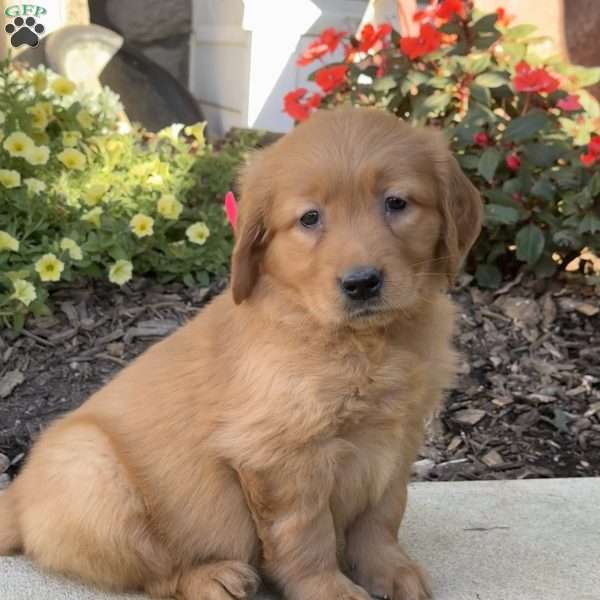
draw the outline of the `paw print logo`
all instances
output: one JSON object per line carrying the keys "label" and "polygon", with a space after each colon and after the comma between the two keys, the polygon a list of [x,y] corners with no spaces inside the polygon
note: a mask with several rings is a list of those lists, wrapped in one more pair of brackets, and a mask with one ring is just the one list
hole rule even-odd
{"label": "paw print logo", "polygon": [[40,23],[36,23],[36,19],[30,16],[25,19],[19,16],[10,23],[5,26],[5,30],[7,34],[11,35],[10,41],[12,46],[17,47],[26,44],[32,47],[36,47],[39,42],[39,36],[44,33],[45,27]]}

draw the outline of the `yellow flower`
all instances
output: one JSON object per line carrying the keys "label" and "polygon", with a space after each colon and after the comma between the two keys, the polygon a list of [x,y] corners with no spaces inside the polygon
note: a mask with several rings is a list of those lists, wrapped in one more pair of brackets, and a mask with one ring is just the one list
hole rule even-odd
{"label": "yellow flower", "polygon": [[87,185],[83,195],[84,201],[88,206],[94,206],[100,202],[108,190],[109,188],[109,184],[102,182],[92,182]]}
{"label": "yellow flower", "polygon": [[118,260],[109,268],[109,281],[118,285],[121,286],[132,278],[133,266],[131,262],[126,260]]}
{"label": "yellow flower", "polygon": [[35,264],[35,269],[39,275],[41,280],[45,282],[48,281],[59,281],[62,272],[64,268],[64,263],[57,258],[53,253],[48,253],[41,257]]}
{"label": "yellow flower", "polygon": [[177,220],[181,213],[183,208],[182,204],[172,195],[168,194],[169,195],[164,195],[158,200],[157,207],[158,213],[166,219],[171,220]]}
{"label": "yellow flower", "polygon": [[82,136],[81,132],[77,131],[66,131],[62,133],[62,140],[63,146],[68,147],[75,147]]}
{"label": "yellow flower", "polygon": [[13,157],[24,157],[28,150],[34,146],[33,140],[29,136],[22,132],[15,132],[11,134],[4,140],[3,145],[4,149]]}
{"label": "yellow flower", "polygon": [[62,77],[57,77],[51,84],[51,88],[54,93],[60,96],[68,95],[74,92],[76,87],[74,83],[66,78]]}
{"label": "yellow flower", "polygon": [[180,123],[176,123],[164,128],[158,132],[158,137],[162,139],[167,139],[173,143],[173,144],[177,144],[181,130],[184,128],[184,125]]}
{"label": "yellow flower", "polygon": [[70,148],[67,148],[57,155],[58,159],[69,169],[82,170],[86,167],[86,158],[84,154],[78,150]]}
{"label": "yellow flower", "polygon": [[144,214],[138,213],[131,219],[129,224],[131,230],[136,236],[140,238],[152,235],[154,233],[153,228],[154,220],[150,217]]}
{"label": "yellow flower", "polygon": [[205,145],[205,137],[204,133],[206,125],[206,122],[199,122],[191,126],[186,127],[184,131],[189,136],[193,136],[196,140],[200,148],[203,148]]}
{"label": "yellow flower", "polygon": [[21,186],[21,177],[19,172],[12,170],[0,169],[0,184],[7,188],[13,188]]}
{"label": "yellow flower", "polygon": [[100,207],[96,207],[89,211],[88,211],[82,215],[81,220],[91,223],[99,228],[100,225],[100,218],[103,213],[103,209]]}
{"label": "yellow flower", "polygon": [[0,231],[0,251],[7,250],[14,251],[12,252],[17,252],[19,248],[19,244],[18,240],[5,231]]}
{"label": "yellow flower", "polygon": [[30,164],[35,165],[44,165],[48,162],[49,156],[49,146],[32,146],[27,152],[24,157]]}
{"label": "yellow flower", "polygon": [[77,113],[76,118],[81,127],[85,129],[91,129],[94,123],[94,120],[91,114],[87,110],[83,109]]}
{"label": "yellow flower", "polygon": [[26,306],[30,306],[28,305],[37,298],[35,287],[29,282],[25,280],[21,279],[16,279],[13,283],[14,288],[14,292],[10,297],[18,300]]}
{"label": "yellow flower", "polygon": [[158,187],[162,185],[163,183],[163,179],[161,175],[159,174],[153,174],[148,177],[148,178],[146,182],[150,187]]}
{"label": "yellow flower", "polygon": [[47,127],[49,120],[49,116],[46,107],[45,103],[38,103],[26,111],[31,114],[32,118],[32,124],[35,129],[43,130]]}
{"label": "yellow flower", "polygon": [[71,259],[76,260],[81,260],[83,257],[81,249],[79,245],[73,240],[69,238],[63,238],[60,243],[60,248],[65,251],[67,251]]}
{"label": "yellow flower", "polygon": [[34,178],[27,178],[23,180],[28,190],[32,194],[36,195],[46,190],[46,184],[42,181],[38,179]]}
{"label": "yellow flower", "polygon": [[198,222],[189,226],[186,230],[186,235],[190,242],[200,245],[203,245],[206,241],[210,234],[210,231],[206,224],[202,222]]}
{"label": "yellow flower", "polygon": [[44,91],[47,85],[47,79],[46,74],[42,71],[36,71],[32,78],[32,84],[36,92],[40,93]]}

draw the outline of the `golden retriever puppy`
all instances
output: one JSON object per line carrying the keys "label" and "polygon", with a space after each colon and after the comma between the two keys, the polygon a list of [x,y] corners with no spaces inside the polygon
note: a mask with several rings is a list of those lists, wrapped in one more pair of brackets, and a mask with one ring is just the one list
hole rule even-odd
{"label": "golden retriever puppy", "polygon": [[155,597],[176,596],[185,600],[225,600],[251,598],[261,575],[278,585],[288,600],[367,600],[369,595],[394,600],[418,600],[431,596],[423,572],[396,542],[405,507],[410,468],[423,437],[424,424],[454,375],[455,355],[450,344],[455,313],[445,291],[480,229],[481,200],[435,131],[415,129],[382,111],[347,108],[320,112],[272,146],[256,154],[242,175],[240,216],[233,258],[231,287],[181,330],[153,347],[75,411],[51,426],[35,445],[21,474],[0,500],[0,553],[22,551],[44,568],[113,589],[143,589]]}

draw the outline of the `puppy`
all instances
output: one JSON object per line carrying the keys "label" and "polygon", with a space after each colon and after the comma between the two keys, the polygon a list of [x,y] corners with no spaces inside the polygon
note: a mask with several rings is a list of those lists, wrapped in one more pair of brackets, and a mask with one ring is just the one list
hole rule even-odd
{"label": "puppy", "polygon": [[481,228],[481,200],[436,132],[411,128],[386,112],[348,108],[320,112],[269,148],[256,154],[242,176],[238,233],[232,261],[232,286],[177,333],[151,348],[79,408],[50,427],[33,447],[24,469],[0,501],[0,553],[22,551],[44,568],[112,589],[142,589],[156,597],[217,600],[248,599],[257,589],[259,573],[279,586],[288,600],[367,600],[371,595],[394,600],[418,600],[430,597],[425,575],[397,543],[397,532],[404,513],[410,469],[422,439],[424,424],[452,379],[456,360],[450,341],[455,311],[444,292]]}

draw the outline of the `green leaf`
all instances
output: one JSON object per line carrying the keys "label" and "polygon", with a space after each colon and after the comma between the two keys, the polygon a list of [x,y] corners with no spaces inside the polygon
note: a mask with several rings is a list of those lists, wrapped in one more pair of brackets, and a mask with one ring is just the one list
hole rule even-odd
{"label": "green leaf", "polygon": [[443,112],[449,103],[452,97],[449,93],[435,93],[428,97],[423,104],[423,108],[432,113],[438,113]]}
{"label": "green leaf", "polygon": [[508,79],[503,75],[499,73],[495,72],[490,72],[486,73],[483,73],[477,76],[474,81],[475,84],[481,86],[488,88],[495,88],[500,87],[508,83]]}
{"label": "green leaf", "polygon": [[590,212],[585,215],[582,219],[578,227],[578,233],[595,233],[600,231],[600,218],[595,214]]}
{"label": "green leaf", "polygon": [[478,166],[478,172],[486,181],[490,182],[492,181],[501,160],[501,155],[499,151],[494,148],[487,148],[482,154]]}
{"label": "green leaf", "polygon": [[476,281],[481,287],[493,289],[498,288],[502,281],[502,275],[497,266],[486,264],[480,264],[477,268],[475,274]]}
{"label": "green leaf", "polygon": [[536,181],[531,190],[531,195],[535,197],[541,198],[549,202],[553,202],[555,195],[555,188],[549,180],[545,179],[540,179]]}
{"label": "green leaf", "polygon": [[564,146],[553,144],[530,143],[525,146],[524,150],[524,154],[528,161],[532,163],[533,165],[541,167],[551,167],[556,161],[556,160],[565,154],[567,150]]}
{"label": "green leaf", "polygon": [[589,183],[589,191],[592,197],[596,197],[600,195],[600,172],[596,172],[592,178]]}
{"label": "green leaf", "polygon": [[471,99],[484,105],[487,107],[491,104],[491,94],[488,88],[481,85],[473,84],[470,87]]}
{"label": "green leaf", "polygon": [[489,53],[485,53],[478,55],[473,55],[466,57],[465,70],[466,72],[471,74],[476,75],[483,72],[490,66],[491,62],[491,57]]}
{"label": "green leaf", "polygon": [[538,261],[542,254],[545,246],[545,239],[542,230],[537,226],[533,224],[529,224],[519,230],[515,238],[517,249],[516,255],[518,259],[524,261],[531,267]]}
{"label": "green leaf", "polygon": [[516,63],[520,61],[525,58],[527,51],[527,45],[525,44],[503,40],[502,45],[503,50],[505,55],[511,57],[511,62]]}
{"label": "green leaf", "polygon": [[372,89],[377,92],[382,92],[386,93],[395,88],[398,84],[394,77],[388,75],[375,80],[372,85]]}
{"label": "green leaf", "polygon": [[197,286],[194,276],[190,273],[186,273],[183,277],[183,281],[186,286],[190,288],[198,287]]}
{"label": "green leaf", "polygon": [[470,170],[474,170],[478,169],[478,166],[480,161],[480,157],[476,155],[469,154],[457,155],[458,162],[463,169]]}
{"label": "green leaf", "polygon": [[493,224],[504,224],[511,225],[517,223],[520,219],[520,214],[517,209],[507,206],[495,204],[489,204],[484,207],[486,223]]}
{"label": "green leaf", "polygon": [[484,16],[475,22],[473,26],[473,30],[477,33],[488,33],[494,31],[498,16],[495,12]]}
{"label": "green leaf", "polygon": [[508,125],[504,133],[504,137],[509,140],[517,141],[523,141],[533,137],[546,127],[550,119],[544,112],[538,111],[532,111],[525,115],[512,120]]}
{"label": "green leaf", "polygon": [[523,24],[521,25],[513,26],[506,31],[504,35],[505,39],[514,40],[526,37],[537,31],[537,27],[533,25]]}

